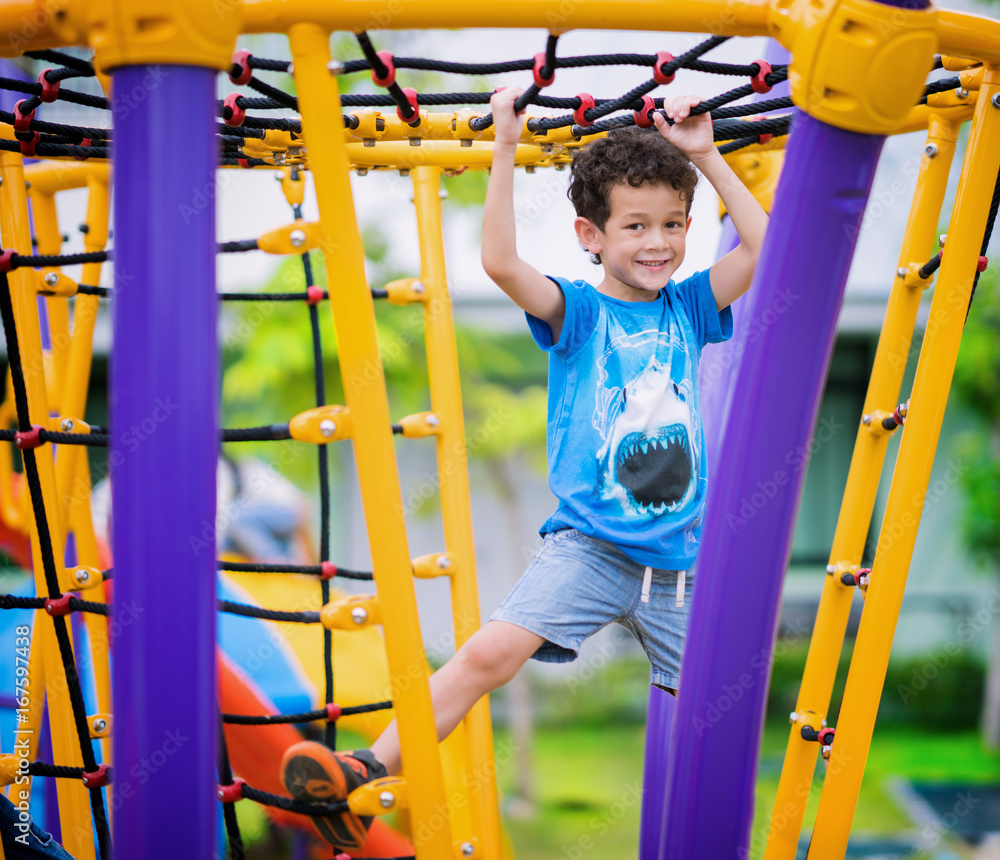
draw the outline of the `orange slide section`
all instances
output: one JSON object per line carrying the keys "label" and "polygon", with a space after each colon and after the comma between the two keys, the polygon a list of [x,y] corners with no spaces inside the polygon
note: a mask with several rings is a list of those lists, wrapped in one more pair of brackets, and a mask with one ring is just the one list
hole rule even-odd
{"label": "orange slide section", "polygon": [[[224,730],[230,762],[234,773],[255,788],[271,793],[287,795],[279,780],[279,763],[286,749],[303,738],[291,724],[263,726],[227,725]],[[247,714],[276,714],[276,708],[258,688],[219,650],[218,665],[218,679],[221,710],[226,713]],[[411,843],[380,820],[375,818],[365,848],[349,855],[356,858],[412,855],[413,850]],[[277,823],[313,833],[319,838],[308,817],[269,807],[267,812]]]}

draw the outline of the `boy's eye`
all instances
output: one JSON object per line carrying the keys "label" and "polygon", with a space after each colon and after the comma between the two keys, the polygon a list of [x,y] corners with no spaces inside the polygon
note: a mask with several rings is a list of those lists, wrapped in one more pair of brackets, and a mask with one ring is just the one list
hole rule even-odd
{"label": "boy's eye", "polygon": [[642,225],[638,223],[634,223],[627,226],[626,230],[637,230],[642,229]]}

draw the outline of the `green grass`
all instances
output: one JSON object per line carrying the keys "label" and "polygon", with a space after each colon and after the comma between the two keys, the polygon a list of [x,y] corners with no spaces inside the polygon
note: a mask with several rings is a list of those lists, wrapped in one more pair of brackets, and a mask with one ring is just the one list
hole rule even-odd
{"label": "green grass", "polygon": [[[637,791],[641,785],[644,730],[635,726],[599,728],[571,727],[538,729],[535,740],[534,758],[537,798],[535,814],[525,819],[505,818],[518,860],[620,860],[637,854],[641,802]],[[986,755],[975,733],[944,734],[905,729],[876,731],[853,824],[853,833],[889,834],[913,829],[913,824],[892,797],[889,787],[892,777],[934,781],[1000,782],[1000,755]],[[770,819],[789,730],[779,725],[765,728],[753,830],[758,844],[751,856],[759,859]],[[509,797],[515,784],[514,760],[497,767],[501,792]],[[811,827],[819,799],[823,766],[819,764],[814,790],[807,805],[805,827]],[[498,745],[505,739],[498,731]]]}

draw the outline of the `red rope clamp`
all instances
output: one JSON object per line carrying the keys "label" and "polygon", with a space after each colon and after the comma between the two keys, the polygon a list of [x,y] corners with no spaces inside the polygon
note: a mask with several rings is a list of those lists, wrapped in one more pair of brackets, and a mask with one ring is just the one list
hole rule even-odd
{"label": "red rope clamp", "polygon": [[237,162],[239,167],[249,169],[250,167],[249,160],[244,157],[238,157]]}
{"label": "red rope clamp", "polygon": [[[335,564],[328,561],[321,562],[321,573],[320,577],[322,581],[327,581],[335,577],[337,573],[337,568]],[[317,290],[322,296],[322,290],[318,287],[310,287],[309,290]],[[315,302],[310,301],[309,304],[315,304]]]}
{"label": "red rope clamp", "polygon": [[675,72],[668,75],[663,73],[662,68],[665,65],[674,61],[674,56],[668,52],[661,51],[656,53],[656,59],[653,68],[653,78],[659,85],[666,85],[672,83],[675,77]]}
{"label": "red rope clamp", "polygon": [[53,617],[65,616],[71,612],[70,605],[70,601],[71,595],[67,593],[58,598],[50,598],[45,601],[44,606],[46,613]]}
{"label": "red rope clamp", "polygon": [[231,784],[223,785],[221,784],[217,785],[217,798],[223,803],[234,803],[243,798],[242,790],[245,783],[244,779],[236,778]]}
{"label": "red rope clamp", "polygon": [[[83,138],[79,145],[84,147],[88,147],[92,145],[92,140],[89,138]],[[71,157],[75,160],[82,161],[88,160],[90,156],[84,155],[77,155]]]}
{"label": "red rope clamp", "polygon": [[37,80],[42,88],[40,95],[41,101],[48,104],[57,100],[61,80],[51,84],[46,78],[47,72],[56,70],[50,68],[42,71],[39,75]]}
{"label": "red rope clamp", "polygon": [[653,121],[650,114],[655,108],[655,103],[653,99],[649,94],[642,95],[643,106],[641,110],[633,112],[634,120],[636,125],[642,128],[649,128],[653,126]]}
{"label": "red rope clamp", "polygon": [[30,124],[35,119],[35,111],[33,110],[27,114],[21,113],[21,107],[26,100],[22,99],[15,103],[13,111],[14,119],[13,124],[15,132],[22,132],[27,133],[31,131]]}
{"label": "red rope clamp", "polygon": [[0,252],[0,273],[7,273],[13,270],[13,266],[12,259],[16,252],[13,248]]}
{"label": "red rope clamp", "polygon": [[241,94],[237,93],[231,93],[224,98],[224,107],[230,108],[231,114],[230,118],[223,120],[229,127],[238,127],[242,126],[246,116],[245,110],[236,103]]}
{"label": "red rope clamp", "polygon": [[92,772],[84,772],[81,777],[83,784],[88,788],[98,788],[103,787],[109,784],[110,780],[108,773],[110,766],[106,763],[99,765],[97,770]]}
{"label": "red rope clamp", "polygon": [[34,131],[28,140],[19,140],[20,150],[23,157],[34,157],[36,153],[36,147],[40,140],[40,132]]}
{"label": "red rope clamp", "polygon": [[545,64],[546,56],[545,52],[539,52],[534,57],[533,73],[535,86],[541,89],[551,85],[554,82],[555,72],[554,68],[547,79],[542,76]]}
{"label": "red rope clamp", "polygon": [[335,721],[339,719],[342,713],[342,707],[335,703],[328,703],[326,706],[326,719],[329,721]]}
{"label": "red rope clamp", "polygon": [[821,745],[828,746],[832,744],[835,738],[836,728],[823,728],[818,733],[818,740]]}
{"label": "red rope clamp", "polygon": [[397,105],[397,114],[400,120],[409,124],[419,121],[420,117],[418,103],[418,95],[415,89],[407,87],[408,88],[402,88],[402,92],[405,96],[411,108],[410,116],[404,116],[401,108]]}
{"label": "red rope clamp", "polygon": [[758,144],[765,144],[772,139],[773,135],[769,133],[765,134],[760,134],[758,137]]}
{"label": "red rope clamp", "polygon": [[987,268],[989,263],[987,256],[979,256],[976,271],[980,273],[984,272]]}
{"label": "red rope clamp", "polygon": [[239,74],[234,75],[232,69],[230,69],[229,76],[232,83],[238,85],[245,85],[249,83],[252,77],[252,70],[249,65],[250,52],[246,50],[240,50],[233,53],[231,60],[232,66],[239,66]]}
{"label": "red rope clamp", "polygon": [[765,82],[765,75],[772,73],[772,67],[766,60],[760,59],[755,61],[760,70],[751,80],[752,89],[757,93],[762,94],[768,93],[773,87]]}
{"label": "red rope clamp", "polygon": [[593,121],[587,119],[585,115],[586,111],[596,106],[594,97],[587,93],[579,93],[577,96],[581,103],[579,107],[574,111],[573,115],[575,124],[582,127],[588,127],[592,125]]}
{"label": "red rope clamp", "polygon": [[374,67],[371,72],[373,82],[378,86],[387,88],[391,86],[395,83],[396,75],[396,68],[394,62],[394,55],[389,50],[377,51],[376,55],[382,62],[387,70],[384,77],[379,77]]}
{"label": "red rope clamp", "polygon": [[40,437],[42,425],[32,425],[31,431],[18,431],[15,435],[15,445],[22,450],[29,450],[39,447],[43,442]]}

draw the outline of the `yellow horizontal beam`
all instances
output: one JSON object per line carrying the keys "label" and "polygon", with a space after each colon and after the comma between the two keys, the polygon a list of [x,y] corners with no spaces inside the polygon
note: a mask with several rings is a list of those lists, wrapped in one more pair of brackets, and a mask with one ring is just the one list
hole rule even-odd
{"label": "yellow horizontal beam", "polygon": [[108,162],[92,161],[84,162],[53,160],[46,159],[24,167],[24,173],[26,180],[31,183],[32,189],[39,193],[49,195],[65,190],[86,187],[93,180],[104,185],[108,183],[110,168]]}

